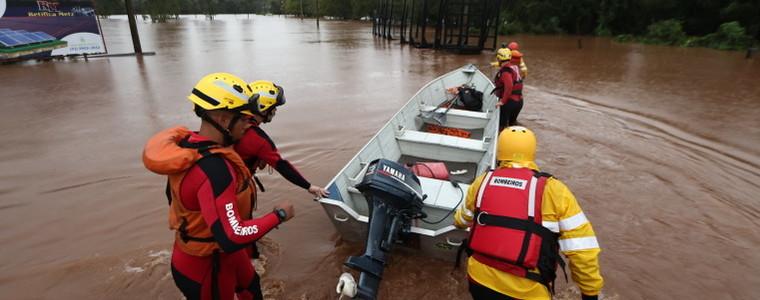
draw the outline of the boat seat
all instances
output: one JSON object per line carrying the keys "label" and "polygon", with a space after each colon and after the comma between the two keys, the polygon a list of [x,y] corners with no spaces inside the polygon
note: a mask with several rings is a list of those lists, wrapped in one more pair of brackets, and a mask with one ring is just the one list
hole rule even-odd
{"label": "boat seat", "polygon": [[423,113],[434,111],[442,114],[446,112],[446,122],[445,126],[466,129],[485,128],[489,121],[489,112],[472,111],[452,108],[447,113],[445,108],[436,108],[436,106],[424,105],[420,107],[420,112]]}
{"label": "boat seat", "polygon": [[452,185],[449,181],[423,177],[418,177],[420,181],[423,193],[427,195],[427,197],[424,201],[425,206],[449,210],[453,209],[459,205],[460,199],[464,199],[469,188],[469,184],[460,183],[459,185],[462,190]]}
{"label": "boat seat", "polygon": [[[482,112],[452,108],[445,114],[450,115],[475,118],[488,119],[488,112]],[[440,107],[442,108],[436,108],[436,106],[428,105],[420,105],[420,111],[432,111],[435,109],[436,112],[441,113],[445,112],[447,108]]]}
{"label": "boat seat", "polygon": [[487,143],[483,140],[479,140],[425,132],[421,131],[404,129],[397,132],[396,137],[402,155],[410,155],[423,158],[442,160],[443,161],[479,163],[487,149]]}
{"label": "boat seat", "polygon": [[485,143],[481,140],[477,140],[447,135],[426,132],[414,130],[404,130],[398,134],[396,138],[400,141],[428,144],[439,145],[462,149],[468,150],[485,152],[486,150]]}

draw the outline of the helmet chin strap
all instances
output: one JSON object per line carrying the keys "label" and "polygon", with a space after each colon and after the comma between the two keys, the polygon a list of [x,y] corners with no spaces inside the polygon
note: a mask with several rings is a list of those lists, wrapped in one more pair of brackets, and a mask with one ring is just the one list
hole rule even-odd
{"label": "helmet chin strap", "polygon": [[273,117],[273,116],[271,113],[271,109],[264,113],[262,113],[257,111],[257,112],[254,113],[262,118],[262,119],[260,123],[268,123],[272,121]]}
{"label": "helmet chin strap", "polygon": [[203,120],[211,124],[215,128],[223,135],[224,141],[223,145],[226,146],[232,145],[235,141],[231,133],[232,129],[237,121],[241,118],[240,114],[235,114],[229,124],[227,128],[225,128],[214,120],[208,116],[208,114],[204,111],[200,116],[202,120]]}
{"label": "helmet chin strap", "polygon": [[264,117],[265,119],[264,118],[264,123],[268,123],[272,121],[273,117],[273,115],[270,110]]}

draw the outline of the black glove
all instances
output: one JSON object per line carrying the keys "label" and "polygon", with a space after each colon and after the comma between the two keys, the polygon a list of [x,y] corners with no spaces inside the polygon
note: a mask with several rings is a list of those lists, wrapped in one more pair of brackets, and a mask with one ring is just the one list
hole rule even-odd
{"label": "black glove", "polygon": [[582,294],[582,300],[598,300],[598,295],[591,296]]}

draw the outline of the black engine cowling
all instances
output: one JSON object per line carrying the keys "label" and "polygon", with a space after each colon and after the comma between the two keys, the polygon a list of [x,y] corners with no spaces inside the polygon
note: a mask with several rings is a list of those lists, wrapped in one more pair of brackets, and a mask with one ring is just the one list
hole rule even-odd
{"label": "black engine cowling", "polygon": [[355,187],[370,201],[376,198],[385,202],[393,208],[399,210],[404,210],[408,209],[417,210],[421,210],[423,205],[423,197],[419,179],[409,170],[403,166],[395,162],[384,159],[379,159],[370,163],[362,181],[362,182]]}

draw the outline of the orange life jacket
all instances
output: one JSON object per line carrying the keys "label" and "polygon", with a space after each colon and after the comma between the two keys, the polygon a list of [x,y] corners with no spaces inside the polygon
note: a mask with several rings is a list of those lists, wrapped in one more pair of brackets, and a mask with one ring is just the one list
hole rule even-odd
{"label": "orange life jacket", "polygon": [[180,186],[187,173],[199,160],[212,155],[222,155],[227,161],[231,162],[237,174],[237,206],[242,219],[247,220],[252,218],[253,203],[256,197],[255,190],[251,184],[251,174],[238,154],[230,147],[224,147],[212,142],[189,143],[188,138],[191,132],[186,127],[175,127],[161,132],[152,137],[148,142],[143,153],[143,162],[148,169],[156,173],[168,176],[167,195],[170,204],[169,219],[169,228],[175,231],[175,242],[182,251],[191,255],[200,256],[208,256],[221,247],[214,240],[212,232],[199,211],[190,210],[184,207],[180,198]]}
{"label": "orange life jacket", "polygon": [[426,124],[426,132],[441,134],[466,138],[468,138],[471,136],[471,132],[462,129],[446,127],[433,124]]}

